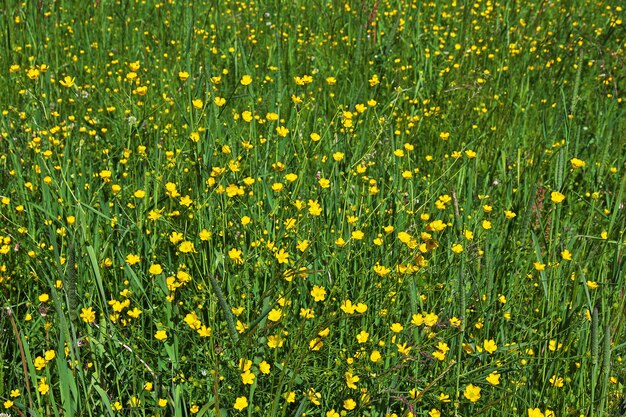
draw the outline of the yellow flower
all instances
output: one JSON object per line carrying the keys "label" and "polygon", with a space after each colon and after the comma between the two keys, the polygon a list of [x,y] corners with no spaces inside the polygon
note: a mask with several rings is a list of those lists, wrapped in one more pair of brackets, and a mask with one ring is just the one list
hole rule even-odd
{"label": "yellow flower", "polygon": [[40,74],[40,72],[38,69],[34,68],[30,68],[27,72],[27,77],[32,80],[34,80],[38,78]]}
{"label": "yellow flower", "polygon": [[349,371],[345,373],[346,384],[348,388],[353,389],[357,389],[356,382],[357,382],[361,379],[356,375]]}
{"label": "yellow flower", "polygon": [[202,109],[203,105],[203,101],[200,99],[196,99],[192,100],[192,106],[196,109]]}
{"label": "yellow flower", "polygon": [[45,293],[43,294],[41,294],[38,298],[41,303],[45,303],[45,302],[49,301],[49,295]]}
{"label": "yellow flower", "polygon": [[308,203],[308,212],[313,216],[320,216],[322,212],[322,209],[317,200],[309,200]]}
{"label": "yellow flower", "polygon": [[136,264],[140,262],[140,258],[138,255],[130,254],[126,256],[126,263],[131,266]]}
{"label": "yellow flower", "polygon": [[551,193],[551,201],[555,203],[556,204],[562,203],[565,199],[565,196],[561,193],[557,191],[555,191]]}
{"label": "yellow flower", "polygon": [[463,249],[462,245],[457,243],[458,244],[454,244],[451,249],[453,252],[457,253],[457,254],[462,252],[463,250]]}
{"label": "yellow flower", "polygon": [[309,349],[312,351],[318,351],[324,346],[324,342],[318,337],[315,338],[309,341]]}
{"label": "yellow flower", "polygon": [[440,341],[439,343],[438,341],[437,349],[444,353],[447,353],[450,349],[446,342],[444,342]]}
{"label": "yellow flower", "polygon": [[436,350],[436,351],[432,353],[433,357],[434,357],[440,361],[444,361],[446,357],[446,352],[443,352],[439,350]]}
{"label": "yellow flower", "polygon": [[253,116],[251,112],[249,111],[244,111],[241,116],[244,121],[248,123],[252,121],[253,120]]}
{"label": "yellow flower", "polygon": [[310,242],[308,240],[304,240],[302,241],[298,241],[296,247],[296,248],[302,252],[306,251],[306,250],[309,246]]}
{"label": "yellow flower", "polygon": [[585,167],[586,163],[586,162],[580,159],[576,158],[572,158],[570,161],[572,168],[577,169]]}
{"label": "yellow flower", "polygon": [[349,411],[355,409],[357,404],[356,403],[352,398],[347,398],[343,403],[343,407],[347,410]]}
{"label": "yellow flower", "polygon": [[161,211],[159,210],[152,210],[149,212],[148,219],[154,221],[155,221],[159,220],[162,216],[161,215]]}
{"label": "yellow flower", "polygon": [[160,264],[152,264],[149,269],[149,273],[152,275],[158,275],[162,273],[163,271],[162,266],[161,268]]}
{"label": "yellow flower", "polygon": [[234,262],[239,265],[243,264],[242,251],[235,248],[232,248],[228,253],[230,259]]}
{"label": "yellow flower", "polygon": [[368,308],[366,304],[362,303],[357,303],[356,306],[356,312],[362,314],[366,312]]}
{"label": "yellow flower", "polygon": [[41,379],[38,384],[38,390],[41,395],[44,395],[48,393],[50,388],[48,384],[46,383],[46,379],[45,377]]}
{"label": "yellow flower", "polygon": [[569,261],[572,260],[572,255],[570,251],[566,249],[565,250],[561,252],[562,259],[565,260]]}
{"label": "yellow flower", "polygon": [[296,76],[294,78],[296,85],[300,85],[300,86],[309,84],[313,82],[313,80],[312,76],[308,75],[303,75],[302,77]]}
{"label": "yellow flower", "polygon": [[444,230],[446,226],[448,225],[440,220],[436,220],[428,224],[427,229],[430,233],[430,231],[439,232]]}
{"label": "yellow flower", "polygon": [[283,264],[288,262],[289,254],[290,253],[285,252],[281,247],[280,251],[275,254],[275,256],[279,264]]}
{"label": "yellow flower", "polygon": [[330,333],[330,327],[326,327],[325,329],[319,331],[319,333],[317,335],[320,337],[327,337]]}
{"label": "yellow flower", "polygon": [[211,328],[204,325],[200,325],[202,326],[197,330],[198,335],[202,337],[210,337],[211,335]]}
{"label": "yellow flower", "polygon": [[214,103],[219,107],[221,107],[225,105],[226,103],[226,99],[218,96],[214,98]]}
{"label": "yellow flower", "polygon": [[182,253],[186,253],[195,252],[195,248],[193,243],[189,241],[184,241],[180,244],[179,249],[179,251]]}
{"label": "yellow flower", "polygon": [[377,350],[373,350],[370,355],[370,359],[372,362],[377,363],[381,361],[382,359],[382,357],[379,351]]}
{"label": "yellow flower", "polygon": [[351,233],[351,238],[355,240],[362,240],[364,236],[364,233],[360,230],[356,230]]}
{"label": "yellow flower", "polygon": [[500,383],[500,379],[501,375],[498,373],[494,371],[495,372],[491,372],[485,379],[492,385],[497,385]]}
{"label": "yellow flower", "polygon": [[561,377],[556,376],[558,375],[553,375],[550,379],[549,381],[554,387],[559,388],[563,387],[564,385],[564,379]]}
{"label": "yellow flower", "polygon": [[320,179],[318,182],[321,188],[329,188],[330,186],[330,182],[328,179],[324,178],[320,178]]}
{"label": "yellow flower", "polygon": [[269,348],[274,349],[281,347],[282,347],[284,342],[280,336],[276,335],[272,335],[268,336],[267,344]]}
{"label": "yellow flower", "polygon": [[[242,321],[237,320],[236,326],[236,330],[240,333],[242,333],[248,328],[247,324],[240,322]],[[279,348],[281,345],[282,347],[282,342],[281,340]],[[268,345],[270,345],[270,343],[268,340]],[[270,338],[272,337],[271,335]]]}
{"label": "yellow flower", "polygon": [[143,96],[144,96],[147,94],[148,88],[147,86],[139,86],[135,91],[138,95]]}
{"label": "yellow flower", "polygon": [[160,341],[167,339],[167,334],[165,330],[158,330],[155,334],[155,338]]}
{"label": "yellow flower", "polygon": [[311,388],[307,391],[306,395],[308,400],[315,405],[320,405],[321,395],[321,393],[317,392],[312,388]]}
{"label": "yellow flower", "polygon": [[34,361],[34,365],[37,370],[39,370],[43,369],[46,365],[46,361],[43,357],[39,356],[37,356]]}
{"label": "yellow flower", "polygon": [[396,348],[397,348],[399,353],[402,355],[408,356],[409,355],[412,348],[411,346],[407,346],[406,342],[402,344],[396,344]]}
{"label": "yellow flower", "polygon": [[189,78],[190,74],[188,72],[184,71],[180,71],[178,74],[179,79],[184,82],[185,81]]}
{"label": "yellow flower", "polygon": [[283,126],[278,126],[276,129],[277,134],[282,137],[286,137],[289,132],[289,129]]}
{"label": "yellow flower", "polygon": [[13,405],[14,404],[13,401],[9,400],[6,400],[3,404],[6,409],[10,409]]}
{"label": "yellow flower", "polygon": [[356,336],[358,343],[362,344],[367,342],[369,337],[369,333],[364,330],[363,330]]}
{"label": "yellow flower", "polygon": [[351,301],[352,300],[344,300],[342,303],[341,307],[340,307],[343,312],[347,314],[354,314],[356,307]]}
{"label": "yellow flower", "polygon": [[241,411],[248,407],[248,401],[246,397],[245,396],[241,396],[236,399],[234,406],[233,406],[235,410]]}
{"label": "yellow flower", "polygon": [[138,318],[142,313],[142,311],[136,307],[134,307],[133,310],[130,310],[126,313],[132,318]]}
{"label": "yellow flower", "polygon": [[245,86],[250,85],[252,82],[253,81],[251,76],[249,75],[243,75],[243,76],[240,81],[241,84]]}
{"label": "yellow flower", "polygon": [[480,391],[481,393],[481,388],[473,385],[474,384],[470,384],[466,386],[464,393],[464,397],[468,399],[471,402],[475,402],[479,400],[481,396]]}
{"label": "yellow flower", "polygon": [[391,332],[397,333],[401,332],[403,330],[403,326],[399,323],[396,322],[391,325],[390,328],[393,331]]}
{"label": "yellow flower", "polygon": [[269,320],[273,322],[277,322],[280,320],[282,315],[282,311],[279,309],[273,309],[269,312],[268,316],[268,320]]}
{"label": "yellow flower", "polygon": [[255,375],[251,372],[248,370],[241,374],[242,383],[245,385],[251,385],[253,384],[255,379]]}
{"label": "yellow flower", "polygon": [[490,354],[491,354],[496,351],[498,346],[497,346],[496,342],[492,339],[488,340],[484,340],[483,345],[484,349]]}
{"label": "yellow flower", "polygon": [[555,340],[550,340],[549,342],[549,346],[548,346],[550,351],[555,351],[559,350],[562,346],[562,343]]}
{"label": "yellow flower", "polygon": [[65,76],[64,79],[59,81],[59,82],[63,87],[70,88],[73,86],[74,86],[75,78],[69,76]]}
{"label": "yellow flower", "polygon": [[259,365],[259,369],[261,373],[266,374],[266,375],[270,373],[270,368],[271,370],[270,364],[263,360]]}
{"label": "yellow flower", "polygon": [[326,292],[325,287],[321,286],[314,285],[310,293],[316,303],[317,302],[323,301],[325,300]]}
{"label": "yellow flower", "polygon": [[529,408],[528,411],[528,417],[544,417],[544,415],[539,408]]}
{"label": "yellow flower", "polygon": [[431,327],[438,323],[438,319],[439,319],[437,314],[433,313],[428,313],[424,318],[424,323],[427,327]]}

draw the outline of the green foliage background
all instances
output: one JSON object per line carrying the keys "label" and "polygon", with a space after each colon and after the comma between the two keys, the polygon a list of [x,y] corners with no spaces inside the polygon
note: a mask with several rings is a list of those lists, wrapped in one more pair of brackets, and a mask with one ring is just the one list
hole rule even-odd
{"label": "green foliage background", "polygon": [[318,1],[42,1],[3,1],[0,12],[3,52],[0,56],[0,295],[0,397],[8,414],[41,416],[106,415],[421,416],[458,415],[599,416],[624,414],[625,216],[626,155],[624,93],[626,87],[624,11],[619,1]]}

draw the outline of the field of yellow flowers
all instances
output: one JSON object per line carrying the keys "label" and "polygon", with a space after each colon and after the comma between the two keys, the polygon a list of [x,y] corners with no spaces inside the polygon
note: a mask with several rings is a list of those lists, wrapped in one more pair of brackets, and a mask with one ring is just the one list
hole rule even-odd
{"label": "field of yellow flowers", "polygon": [[453,416],[596,417],[626,415],[626,94],[626,12],[620,0],[308,0],[91,0],[4,1],[0,7],[0,303],[0,416],[151,416],[440,417]]}

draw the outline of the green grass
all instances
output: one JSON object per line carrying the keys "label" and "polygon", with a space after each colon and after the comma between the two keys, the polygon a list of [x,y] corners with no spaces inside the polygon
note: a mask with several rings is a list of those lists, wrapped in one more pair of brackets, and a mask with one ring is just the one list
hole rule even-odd
{"label": "green grass", "polygon": [[618,1],[514,1],[465,3],[460,1],[166,2],[101,0],[93,2],[5,2],[0,8],[3,53],[0,57],[0,316],[0,409],[12,416],[450,416],[616,416],[624,413],[626,278],[626,141],[624,12]]}

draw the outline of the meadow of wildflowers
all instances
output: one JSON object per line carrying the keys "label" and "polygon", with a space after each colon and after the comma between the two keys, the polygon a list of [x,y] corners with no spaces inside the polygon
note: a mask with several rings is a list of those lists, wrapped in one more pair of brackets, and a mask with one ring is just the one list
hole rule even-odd
{"label": "meadow of wildflowers", "polygon": [[626,414],[626,208],[626,33],[621,0],[473,0],[151,1],[147,0],[5,1],[0,8],[0,112],[0,411],[10,416],[429,416],[620,416]]}

